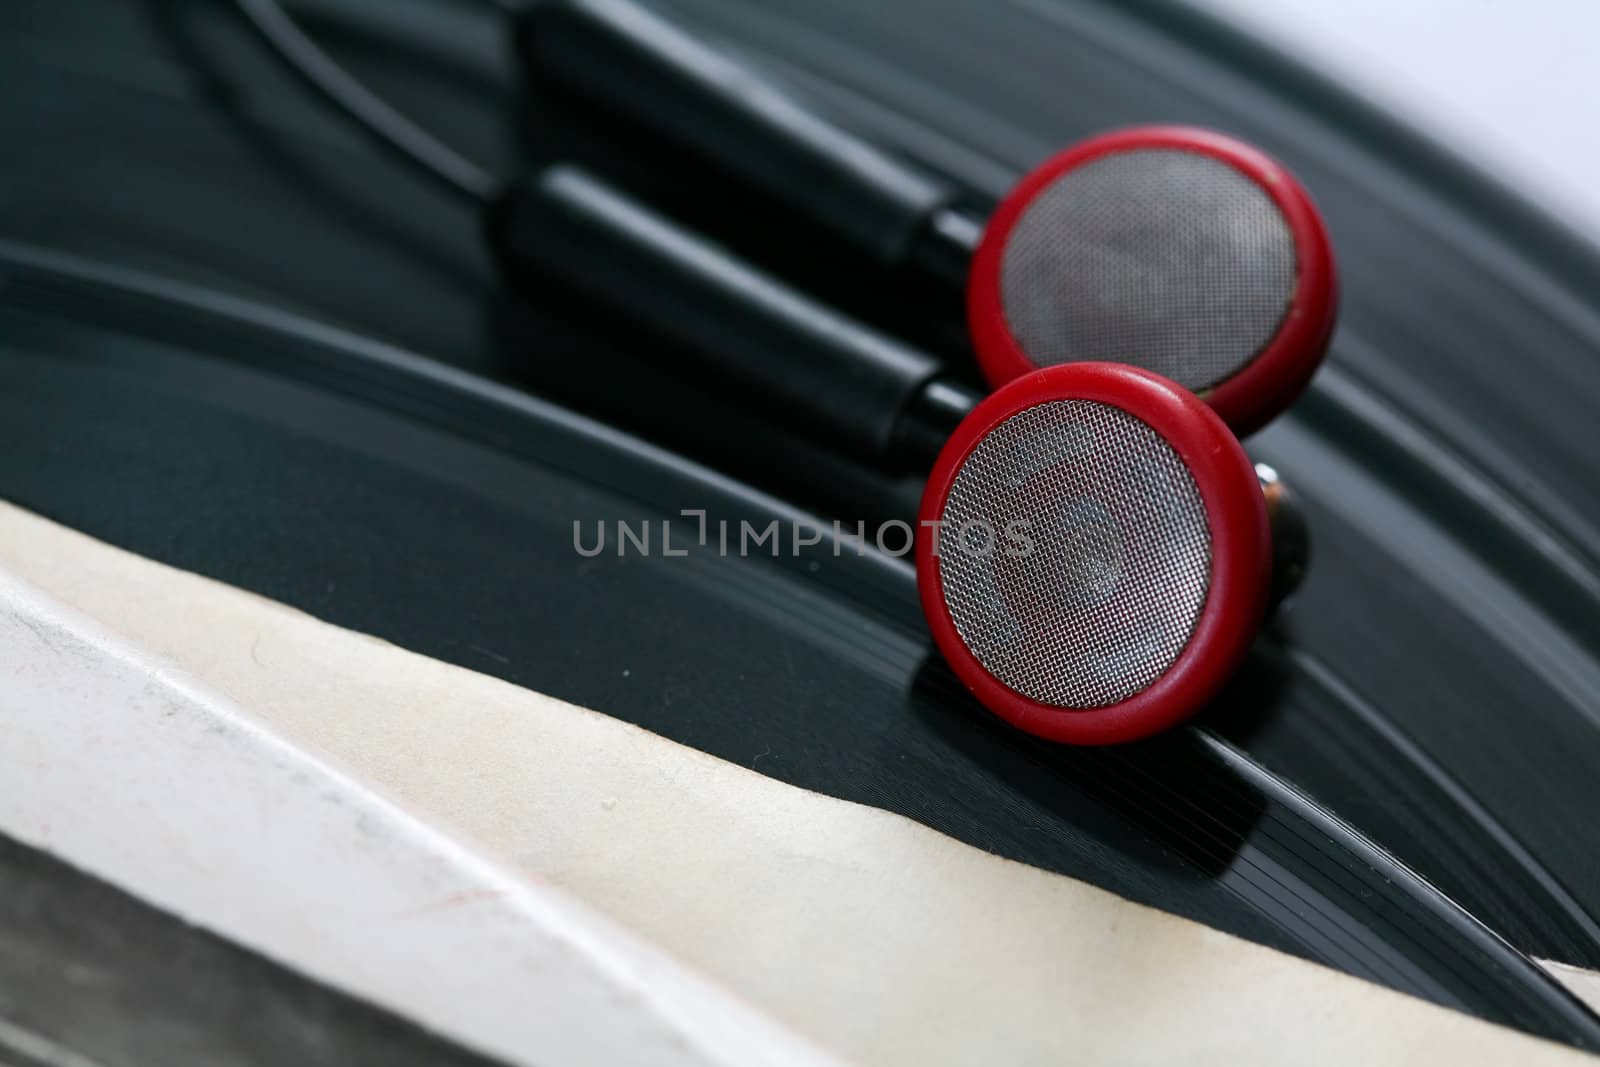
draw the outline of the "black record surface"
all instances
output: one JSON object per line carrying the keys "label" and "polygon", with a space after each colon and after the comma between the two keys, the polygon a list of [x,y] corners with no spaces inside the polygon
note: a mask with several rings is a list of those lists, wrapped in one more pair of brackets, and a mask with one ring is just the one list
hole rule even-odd
{"label": "black record surface", "polygon": [[[907,513],[917,485],[880,479],[769,429],[747,400],[654,368],[660,346],[552,298],[526,306],[499,296],[471,213],[379,156],[286,81],[223,6],[176,2],[56,5],[30,0],[1,10],[0,132],[26,148],[0,165],[0,236],[251,297],[540,391],[712,463],[740,480],[725,482],[539,411],[443,400],[456,387],[348,341],[298,342],[213,314],[158,313],[148,297],[110,297],[76,265],[12,248],[0,358],[1,496],[130,549],[240,585],[417,650],[590,705],[781,779],[899,811],[965,840],[1439,1001],[1587,1045],[1593,1023],[1520,961],[1247,759],[1298,785],[1531,953],[1600,966],[1600,858],[1591,812],[1600,741],[1595,628],[1600,519],[1591,436],[1599,329],[1591,255],[1455,164],[1205,23],[1156,5],[696,1],[680,7],[858,124],[957,174],[984,197],[1058,143],[1124,121],[1203,121],[1260,142],[1300,173],[1327,213],[1345,281],[1344,321],[1329,368],[1302,406],[1251,444],[1299,487],[1312,512],[1318,552],[1308,587],[1207,722],[1210,730],[1110,754],[1057,751],[1020,739],[978,715],[929,655],[903,569],[877,560],[746,561],[576,557],[571,521],[660,518],[699,506],[763,520],[793,505],[848,521]],[[439,4],[328,4],[306,22],[356,69],[480,160],[505,164],[513,109],[495,15]],[[629,147],[600,129],[577,132],[594,154],[626,163]]]}
{"label": "black record surface", "polygon": [[[829,536],[790,554],[795,523],[821,523],[743,485],[523,395],[263,305],[0,242],[0,374],[17,443],[0,458],[0,477],[11,499],[145,555],[207,573],[422,652],[620,715],[659,733],[798,785],[894,810],[995,853],[1063,873],[1409,993],[1561,1040],[1600,1050],[1600,1022],[1526,957],[1316,804],[1207,730],[1190,729],[1122,750],[1044,745],[985,716],[927,648],[909,565]],[[724,522],[739,536],[778,524],[779,554],[726,555],[718,549]],[[661,532],[691,500],[714,532],[699,546],[694,523],[680,522],[672,556]],[[619,522],[656,549],[624,548]]]}

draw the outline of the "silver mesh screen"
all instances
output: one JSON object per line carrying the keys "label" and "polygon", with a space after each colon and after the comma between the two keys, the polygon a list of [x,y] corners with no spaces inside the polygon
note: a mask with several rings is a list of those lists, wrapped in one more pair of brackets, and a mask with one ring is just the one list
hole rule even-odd
{"label": "silver mesh screen", "polygon": [[1233,375],[1257,356],[1278,329],[1293,299],[1297,268],[1293,236],[1278,206],[1256,182],[1222,161],[1194,152],[1171,149],[1140,149],[1104,156],[1058,177],[1025,209],[1008,237],[1001,264],[1001,299],[1007,325],[1023,350],[1038,366],[1093,359],[1135,364],[1196,390],[1206,389]]}
{"label": "silver mesh screen", "polygon": [[1061,399],[1026,409],[1003,422],[969,454],[954,480],[943,511],[939,547],[942,593],[959,635],[978,661],[1006,686],[1041,703],[1074,709],[1111,705],[1141,691],[1167,671],[1186,645],[1207,596],[1211,570],[1211,537],[1204,504],[1187,468],[1172,447],[1146,423],[1118,408],[1090,401]]}

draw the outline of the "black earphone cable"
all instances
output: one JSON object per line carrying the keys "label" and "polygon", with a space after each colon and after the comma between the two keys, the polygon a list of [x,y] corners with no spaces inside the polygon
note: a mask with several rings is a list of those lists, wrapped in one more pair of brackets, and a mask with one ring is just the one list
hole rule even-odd
{"label": "black earphone cable", "polygon": [[[925,453],[934,452],[978,398],[962,387],[936,381],[941,367],[931,356],[854,322],[783,284],[576,167],[559,164],[505,185],[390,106],[319,48],[276,0],[236,0],[236,6],[280,61],[390,153],[486,211],[490,239],[507,274],[530,290],[554,274],[589,298],[626,309],[660,335],[674,338],[699,372],[743,382],[780,399],[785,415],[801,428],[829,427],[832,440],[859,458],[890,469],[932,461]],[[751,369],[750,351],[766,352],[762,370]]]}
{"label": "black earphone cable", "polygon": [[387,150],[423,171],[451,192],[481,204],[492,200],[500,184],[491,174],[400,113],[346,71],[305,34],[276,0],[235,0],[239,11],[282,63],[321,96],[345,113],[356,125]]}

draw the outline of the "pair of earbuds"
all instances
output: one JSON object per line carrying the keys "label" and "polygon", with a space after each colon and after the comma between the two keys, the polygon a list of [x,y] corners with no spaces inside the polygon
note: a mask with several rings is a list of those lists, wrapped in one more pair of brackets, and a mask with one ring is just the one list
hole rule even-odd
{"label": "pair of earbuds", "polygon": [[[673,292],[653,322],[707,352],[726,351],[718,372],[764,379],[793,417],[831,430],[878,462],[933,462],[921,506],[916,558],[920,599],[937,648],[960,679],[986,707],[1022,730],[1057,741],[1092,745],[1136,740],[1177,724],[1208,703],[1242,662],[1269,606],[1297,582],[1305,563],[1306,529],[1275,476],[1252,465],[1238,442],[1294,402],[1322,359],[1333,329],[1337,301],[1334,261],[1321,217],[1301,184],[1266,154],[1217,132],[1174,126],[1137,127],[1094,137],[1064,150],[1024,177],[984,222],[965,213],[959,193],[823,120],[737,63],[629,0],[537,0],[521,15],[517,40],[530,75],[668,140],[679,155],[731,178],[897,270],[959,280],[976,364],[994,391],[983,399],[885,337],[842,319],[712,246],[673,246],[683,233],[613,199],[602,207],[564,180],[564,209],[524,211],[519,245],[572,260],[590,248],[589,288],[610,288],[635,265],[633,309],[651,281],[697,275],[706,322],[685,323],[686,292]],[[728,323],[734,305],[768,325],[748,333]],[[628,250],[606,235],[616,228],[635,231]]]}
{"label": "pair of earbuds", "polygon": [[291,67],[383,143],[483,207],[489,238],[508,277],[532,289],[556,283],[652,329],[700,374],[724,378],[768,399],[772,413],[872,466],[929,470],[916,552],[919,593],[937,648],[983,705],[1025,731],[1064,743],[1101,744],[1137,740],[1183,721],[1210,700],[1240,664],[1271,601],[1295,584],[1305,564],[1305,529],[1283,486],[1248,460],[1237,439],[1281,412],[1302,390],[1324,353],[1334,323],[1335,281],[1329,242],[1309,197],[1289,174],[1260,152],[1216,133],[1168,126],[1122,131],[1077,144],[1029,174],[984,222],[968,214],[959,191],[842,130],[631,0],[536,0],[518,16],[517,39],[532,78],[551,79],[644,123],[704,164],[715,165],[896,271],[916,271],[966,289],[965,313],[978,364],[994,392],[984,397],[939,359],[813,298],[575,165],[554,164],[507,183],[494,180],[366,91],[306,39],[272,0],[237,0],[241,10]]}

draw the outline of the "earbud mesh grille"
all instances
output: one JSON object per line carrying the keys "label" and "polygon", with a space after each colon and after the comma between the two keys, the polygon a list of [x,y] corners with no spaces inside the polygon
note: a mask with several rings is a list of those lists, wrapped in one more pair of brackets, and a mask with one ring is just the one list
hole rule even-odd
{"label": "earbud mesh grille", "polygon": [[1082,360],[1105,360],[1136,364],[1198,391],[1220,383],[1252,361],[1276,333],[1294,297],[1297,260],[1292,231],[1272,198],[1253,180],[1222,161],[1194,152],[1170,149],[1139,149],[1108,155],[1064,173],[1038,195],[1015,223],[1003,252],[1000,282],[1003,314],[1021,349],[1039,366]]}
{"label": "earbud mesh grille", "polygon": [[1062,399],[1026,409],[997,426],[964,460],[945,503],[938,549],[943,598],[963,642],[986,669],[1012,690],[1047,705],[1078,709],[1112,705],[1146,688],[1169,669],[1188,642],[1209,591],[1212,539],[1204,503],[1190,473],[1171,445],[1141,420],[1113,406],[1087,401]]}

